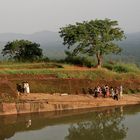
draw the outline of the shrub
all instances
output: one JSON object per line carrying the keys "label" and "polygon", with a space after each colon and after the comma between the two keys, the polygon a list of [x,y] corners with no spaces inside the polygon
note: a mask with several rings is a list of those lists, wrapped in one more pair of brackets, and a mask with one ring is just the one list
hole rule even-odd
{"label": "shrub", "polygon": [[138,72],[139,74],[140,70],[139,68],[137,68],[139,67],[134,64],[130,64],[118,63],[106,63],[102,66],[110,70],[121,73],[133,72],[137,73]]}
{"label": "shrub", "polygon": [[128,68],[122,65],[116,65],[113,67],[113,71],[121,73],[125,73],[129,72]]}
{"label": "shrub", "polygon": [[95,66],[94,61],[86,57],[76,56],[68,56],[67,58],[66,56],[65,62],[76,65],[83,66],[91,67]]}
{"label": "shrub", "polygon": [[109,63],[105,63],[103,66],[103,67],[108,69],[109,70],[113,70],[113,64]]}

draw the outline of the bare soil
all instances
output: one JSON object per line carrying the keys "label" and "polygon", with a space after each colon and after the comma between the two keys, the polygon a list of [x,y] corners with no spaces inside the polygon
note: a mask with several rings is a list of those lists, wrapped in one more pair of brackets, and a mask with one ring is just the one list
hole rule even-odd
{"label": "bare soil", "polygon": [[122,105],[136,104],[140,104],[140,92],[139,94],[123,95],[123,98],[119,99],[118,101],[111,98],[112,97],[107,98],[99,97],[96,98],[90,95],[68,95],[58,94],[58,93],[51,95],[53,94],[47,94],[41,93],[35,94],[37,93],[31,93],[27,95],[21,95],[18,97],[21,101],[30,102],[37,102],[48,101],[48,103],[59,102],[60,104],[71,103],[91,103],[92,105],[92,107],[109,106]]}

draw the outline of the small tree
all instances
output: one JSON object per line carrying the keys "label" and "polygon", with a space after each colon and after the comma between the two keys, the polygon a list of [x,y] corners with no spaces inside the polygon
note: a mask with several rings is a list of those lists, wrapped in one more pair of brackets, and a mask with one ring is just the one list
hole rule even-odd
{"label": "small tree", "polygon": [[42,49],[41,49],[39,44],[30,42],[31,41],[25,40],[15,40],[17,41],[9,42],[5,45],[3,50],[2,51],[3,56],[7,55],[8,57],[18,61],[32,61],[37,60],[41,58],[42,58],[43,54],[42,53]]}
{"label": "small tree", "polygon": [[68,49],[72,46],[76,46],[74,50],[73,49],[73,54],[82,53],[87,54],[91,56],[96,55],[98,63],[97,65],[99,68],[102,64],[104,54],[105,55],[111,53],[119,53],[121,50],[117,44],[116,45],[115,41],[120,41],[125,38],[124,32],[118,27],[118,22],[116,21],[111,21],[110,19],[100,20],[99,20],[95,19],[97,20],[85,21],[82,23],[77,23],[74,25],[69,25],[65,27],[60,28],[60,35],[63,39],[63,43],[64,45],[68,45]]}

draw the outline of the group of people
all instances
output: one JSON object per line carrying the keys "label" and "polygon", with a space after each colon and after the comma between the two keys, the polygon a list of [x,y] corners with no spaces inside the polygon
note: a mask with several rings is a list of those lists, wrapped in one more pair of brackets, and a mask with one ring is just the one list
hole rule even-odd
{"label": "group of people", "polygon": [[118,99],[123,97],[123,88],[121,84],[119,87],[112,88],[114,87],[108,87],[110,86],[106,85],[101,87],[99,86],[95,87],[94,89],[90,88],[88,90],[89,94],[93,95],[95,97],[105,97],[103,98],[107,97],[111,97],[115,100],[119,100]]}
{"label": "group of people", "polygon": [[30,89],[29,84],[26,80],[26,82],[22,82],[22,84],[17,84],[17,89],[18,95],[21,93],[25,94],[28,93],[26,94],[30,93]]}

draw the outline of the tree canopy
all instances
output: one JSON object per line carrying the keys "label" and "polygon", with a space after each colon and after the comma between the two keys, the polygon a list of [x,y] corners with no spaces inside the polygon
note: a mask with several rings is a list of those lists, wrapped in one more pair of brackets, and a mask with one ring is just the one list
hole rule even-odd
{"label": "tree canopy", "polygon": [[74,25],[68,25],[65,27],[60,28],[60,37],[64,38],[63,39],[63,44],[68,46],[68,50],[71,46],[76,46],[73,51],[73,54],[81,53],[90,55],[91,56],[96,55],[98,63],[97,67],[102,65],[103,56],[110,53],[117,53],[121,52],[121,48],[116,44],[116,41],[120,41],[125,38],[124,31],[123,31],[118,27],[118,23],[117,21],[113,21],[109,19],[100,20],[96,19],[97,20],[85,21],[79,24],[78,22]]}
{"label": "tree canopy", "polygon": [[9,42],[5,45],[3,50],[2,51],[3,56],[5,56],[5,55],[9,57],[11,59],[13,59],[19,61],[34,61],[39,59],[42,58],[43,54],[42,53],[42,49],[40,48],[40,44],[34,43],[30,42],[32,41],[24,40],[14,40],[16,41]]}

